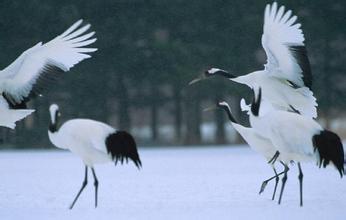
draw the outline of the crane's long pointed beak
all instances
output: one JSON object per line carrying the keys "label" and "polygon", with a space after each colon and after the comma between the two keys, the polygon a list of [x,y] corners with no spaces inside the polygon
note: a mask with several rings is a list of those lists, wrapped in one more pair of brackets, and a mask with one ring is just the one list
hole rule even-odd
{"label": "crane's long pointed beak", "polygon": [[212,111],[217,109],[217,106],[212,106],[208,107],[202,110],[205,112]]}
{"label": "crane's long pointed beak", "polygon": [[191,85],[195,83],[203,80],[207,78],[206,77],[204,74],[201,74],[200,76],[196,78],[189,82],[189,85]]}

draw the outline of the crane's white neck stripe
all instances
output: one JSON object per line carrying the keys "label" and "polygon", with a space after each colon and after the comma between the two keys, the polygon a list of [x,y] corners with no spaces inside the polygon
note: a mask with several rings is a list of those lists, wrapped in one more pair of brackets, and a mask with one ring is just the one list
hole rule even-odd
{"label": "crane's white neck stripe", "polygon": [[56,132],[57,130],[57,126],[59,114],[59,109],[58,105],[54,104],[52,104],[49,109],[51,120],[51,122],[49,126],[49,130],[52,132]]}

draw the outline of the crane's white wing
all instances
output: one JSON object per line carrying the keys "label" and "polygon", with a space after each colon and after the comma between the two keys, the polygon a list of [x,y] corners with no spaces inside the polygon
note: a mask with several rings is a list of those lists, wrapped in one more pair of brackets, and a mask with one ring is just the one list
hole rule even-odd
{"label": "crane's white wing", "polygon": [[312,119],[301,115],[283,111],[277,111],[271,113],[267,121],[270,127],[271,131],[270,139],[280,152],[292,153],[300,155],[314,156],[317,152],[313,149],[312,137],[323,129],[319,124]]}
{"label": "crane's white wing", "polygon": [[42,90],[49,84],[54,82],[58,76],[67,71],[76,64],[85,59],[91,57],[88,53],[96,51],[96,48],[88,48],[84,47],[96,42],[96,38],[91,38],[95,32],[84,34],[90,27],[90,24],[80,27],[82,20],[80,20],[75,23],[63,33],[45,44],[39,43],[24,52],[10,65],[7,68],[0,72],[0,89],[2,90],[4,98],[12,105],[16,105],[27,101],[31,98],[41,94]]}
{"label": "crane's white wing", "polygon": [[288,80],[297,87],[306,87],[311,88],[312,78],[309,60],[307,56],[307,52],[304,43],[304,36],[300,28],[302,24],[296,23],[297,16],[291,16],[291,10],[285,12],[285,6],[278,7],[276,1],[271,5],[267,5],[265,9],[263,33],[262,38],[262,45],[267,55],[267,63],[265,67],[268,72],[274,76]]}
{"label": "crane's white wing", "polygon": [[5,99],[1,96],[0,97],[0,126],[7,127],[13,129],[14,129],[16,125],[15,123],[20,120],[25,118],[27,116],[34,112],[36,110],[28,109],[23,109],[17,110],[9,109],[9,106]]}

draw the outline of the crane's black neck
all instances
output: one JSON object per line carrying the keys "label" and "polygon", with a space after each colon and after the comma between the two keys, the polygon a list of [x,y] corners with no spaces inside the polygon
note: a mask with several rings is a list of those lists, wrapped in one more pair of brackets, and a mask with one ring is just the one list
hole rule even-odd
{"label": "crane's black neck", "polygon": [[230,121],[234,123],[239,124],[232,114],[228,106],[221,106],[222,110],[223,108],[227,114]]}
{"label": "crane's black neck", "polygon": [[257,101],[256,99],[256,95],[254,89],[253,92],[254,94],[251,106],[251,111],[254,116],[258,116],[259,114],[260,107],[261,101],[261,88],[259,88],[258,96],[257,97]]}
{"label": "crane's black neck", "polygon": [[58,130],[59,115],[59,111],[56,111],[54,117],[54,123],[52,118],[49,125],[49,131],[53,133],[57,132]]}

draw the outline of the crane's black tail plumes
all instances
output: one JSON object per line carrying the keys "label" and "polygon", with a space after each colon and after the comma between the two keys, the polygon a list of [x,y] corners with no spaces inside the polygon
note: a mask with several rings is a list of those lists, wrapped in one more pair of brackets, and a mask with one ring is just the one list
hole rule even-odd
{"label": "crane's black tail plumes", "polygon": [[338,170],[341,176],[342,177],[344,173],[344,152],[342,143],[338,135],[333,132],[326,130],[324,130],[317,134],[312,137],[315,152],[317,150],[319,154],[319,160],[320,158],[319,164],[320,168],[323,164],[323,167],[325,167],[329,164],[330,160],[335,166]]}
{"label": "crane's black tail plumes", "polygon": [[108,154],[111,154],[112,158],[115,162],[115,166],[119,160],[122,165],[125,159],[127,163],[129,158],[130,159],[131,159],[137,167],[138,169],[142,166],[137,149],[137,146],[135,141],[132,135],[125,131],[116,131],[116,132],[109,135],[106,139],[106,145]]}

